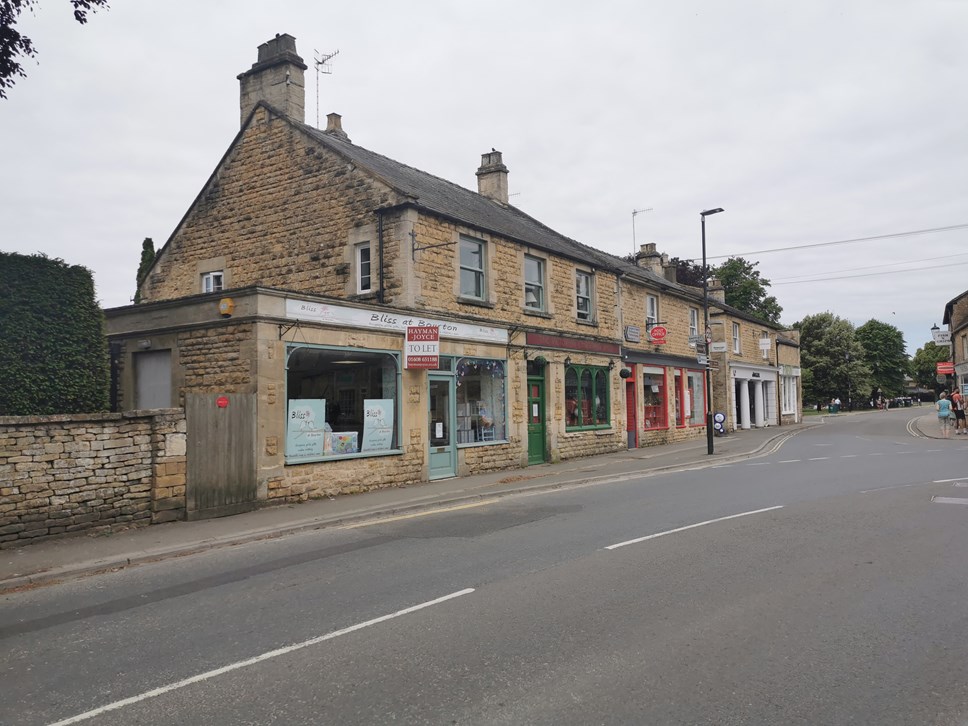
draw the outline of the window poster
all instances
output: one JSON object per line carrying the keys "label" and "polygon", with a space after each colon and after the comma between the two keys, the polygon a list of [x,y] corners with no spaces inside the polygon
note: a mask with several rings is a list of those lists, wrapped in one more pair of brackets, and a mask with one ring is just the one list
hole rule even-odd
{"label": "window poster", "polygon": [[325,415],[326,403],[325,399],[290,399],[287,423],[286,453],[288,457],[299,458],[321,458],[324,454]]}
{"label": "window poster", "polygon": [[393,442],[394,424],[393,399],[364,399],[364,424],[362,445],[360,450],[364,452],[391,450]]}

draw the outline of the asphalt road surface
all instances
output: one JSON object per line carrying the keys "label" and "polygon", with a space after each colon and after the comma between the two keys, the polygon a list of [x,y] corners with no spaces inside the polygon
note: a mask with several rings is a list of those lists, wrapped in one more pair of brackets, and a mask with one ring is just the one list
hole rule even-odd
{"label": "asphalt road surface", "polygon": [[799,434],[753,460],[545,492],[210,552],[0,597],[0,723],[5,724],[737,724],[967,724],[968,704],[968,437],[942,441],[922,438],[905,425],[916,409],[842,417]]}

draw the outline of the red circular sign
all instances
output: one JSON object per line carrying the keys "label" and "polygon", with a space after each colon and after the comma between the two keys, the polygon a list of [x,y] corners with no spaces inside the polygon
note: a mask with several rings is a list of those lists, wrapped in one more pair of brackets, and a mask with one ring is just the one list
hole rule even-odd
{"label": "red circular sign", "polygon": [[667,335],[667,331],[665,327],[660,325],[654,325],[649,330],[649,335],[653,341],[664,341]]}
{"label": "red circular sign", "polygon": [[226,408],[229,404],[229,397],[222,395],[224,396],[219,396],[216,400],[217,407],[222,408]]}

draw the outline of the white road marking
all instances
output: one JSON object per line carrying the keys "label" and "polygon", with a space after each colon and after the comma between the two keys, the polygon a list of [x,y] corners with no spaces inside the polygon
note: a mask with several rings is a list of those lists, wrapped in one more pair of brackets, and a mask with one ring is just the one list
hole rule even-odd
{"label": "white road marking", "polygon": [[765,466],[770,464],[770,462],[753,462],[751,463],[747,463],[746,466]]}
{"label": "white road marking", "polygon": [[808,459],[810,461],[814,461],[827,460],[831,457],[816,457]]}
{"label": "white road marking", "polygon": [[912,484],[896,485],[883,487],[865,490],[861,490],[860,493],[866,493],[877,492],[909,487],[918,486],[922,483],[910,483]]}
{"label": "white road marking", "polygon": [[955,487],[968,487],[968,483],[964,482],[958,482],[953,485]]}
{"label": "white road marking", "polygon": [[946,503],[968,505],[968,499],[962,498],[940,497],[932,497],[932,502],[941,503]]}
{"label": "white road marking", "polygon": [[958,478],[947,479],[939,480],[935,480],[931,483],[942,483],[959,482],[964,481],[964,477],[960,477]]}
{"label": "white road marking", "polygon": [[795,460],[782,460],[777,463],[797,463],[801,462],[800,458]]}
{"label": "white road marking", "polygon": [[856,454],[851,454],[849,455],[842,455],[841,458],[855,458],[860,455]]}
{"label": "white road marking", "polygon": [[257,656],[202,673],[92,710],[54,723],[49,726],[64,726],[86,720],[110,711],[116,710],[200,682],[283,655],[377,624],[474,592],[474,587],[462,590],[361,623],[298,643],[263,653]]}
{"label": "white road marking", "polygon": [[885,454],[882,452],[872,452],[867,455],[872,456],[880,456]]}
{"label": "white road marking", "polygon": [[605,547],[608,550],[613,550],[625,546],[642,542],[660,537],[719,522],[783,508],[783,504],[777,506],[726,516],[681,527],[674,529],[637,538]]}

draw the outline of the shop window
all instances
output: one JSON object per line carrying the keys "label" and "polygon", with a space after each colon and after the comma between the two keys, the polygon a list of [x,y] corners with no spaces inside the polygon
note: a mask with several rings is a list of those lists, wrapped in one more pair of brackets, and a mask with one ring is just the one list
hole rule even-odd
{"label": "shop window", "polygon": [[610,424],[608,368],[589,366],[567,366],[565,374],[565,404],[566,430],[572,430],[590,428],[607,428]]}
{"label": "shop window", "polygon": [[456,367],[457,435],[457,444],[501,442],[507,441],[506,408],[506,388],[505,365],[503,361],[497,360],[470,358],[459,358]]}
{"label": "shop window", "polygon": [[644,428],[648,430],[665,430],[668,426],[668,410],[666,394],[666,383],[665,368],[645,368],[643,378]]}
{"label": "shop window", "polygon": [[376,455],[399,451],[398,431],[399,427],[398,360],[394,354],[376,351],[344,348],[337,349],[308,346],[290,346],[287,350],[287,402],[286,462],[293,463],[356,456]]}
{"label": "shop window", "polygon": [[700,371],[686,371],[685,384],[686,382],[687,401],[685,408],[687,420],[686,425],[705,425],[705,396],[704,373]]}

